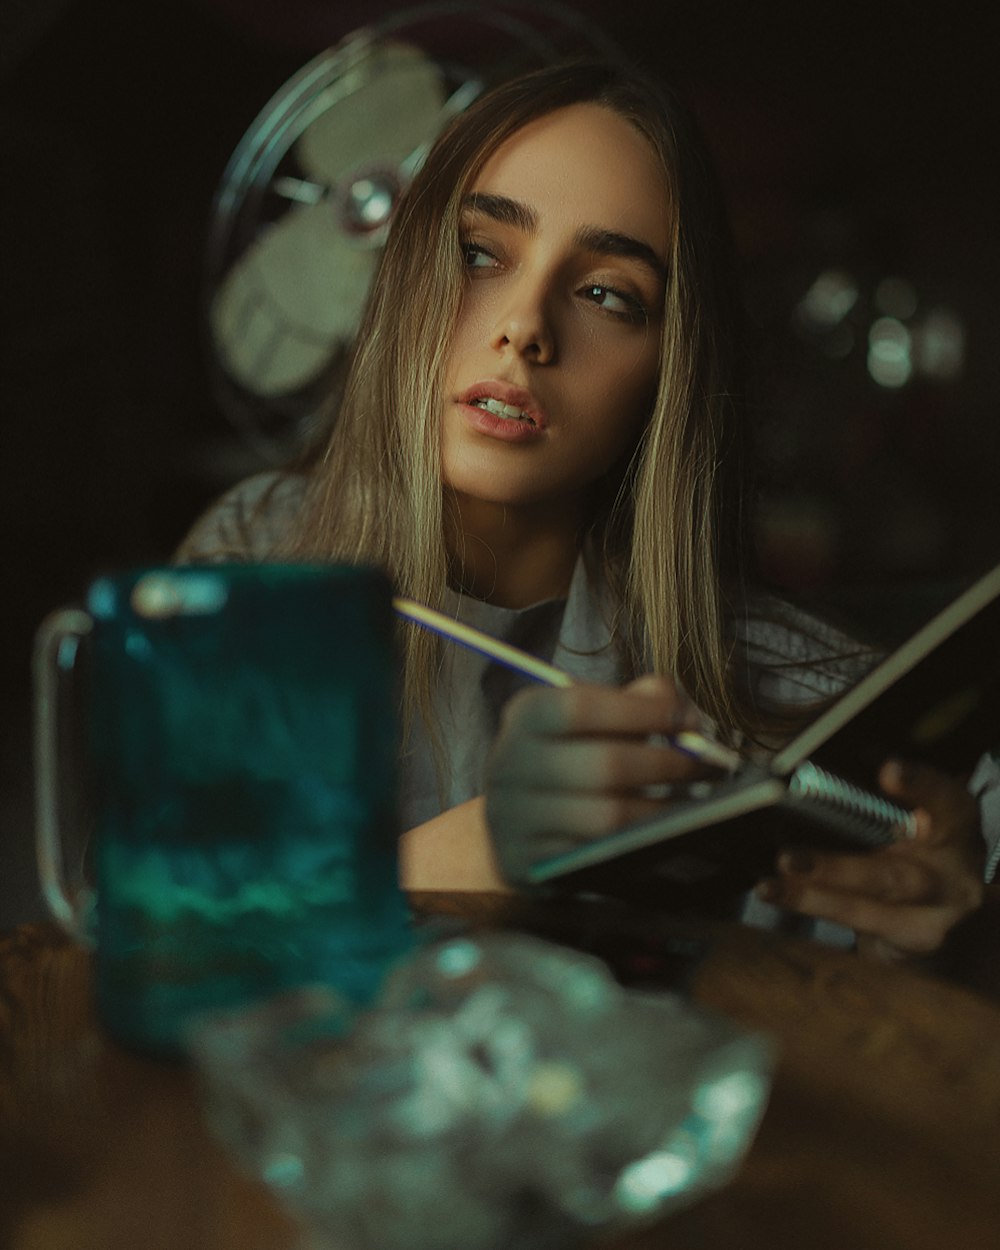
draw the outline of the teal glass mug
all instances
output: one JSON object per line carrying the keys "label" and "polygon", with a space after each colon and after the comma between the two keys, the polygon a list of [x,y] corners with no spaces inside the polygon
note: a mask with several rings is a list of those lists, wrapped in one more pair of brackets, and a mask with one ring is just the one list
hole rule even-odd
{"label": "teal glass mug", "polygon": [[[263,565],[144,569],[97,580],[89,590],[85,609],[54,612],[38,630],[35,653],[36,701],[37,845],[41,886],[53,916],[75,937],[93,946],[97,1011],[112,1037],[148,1053],[178,1054],[188,1021],[199,1012],[240,1004],[305,982],[330,985],[359,1005],[374,996],[386,966],[411,944],[406,904],[397,879],[397,700],[391,586],[377,571],[365,568]],[[68,769],[60,752],[60,729],[72,693],[81,695],[81,751],[92,813],[87,883],[75,889],[65,871],[68,824],[59,787]]]}

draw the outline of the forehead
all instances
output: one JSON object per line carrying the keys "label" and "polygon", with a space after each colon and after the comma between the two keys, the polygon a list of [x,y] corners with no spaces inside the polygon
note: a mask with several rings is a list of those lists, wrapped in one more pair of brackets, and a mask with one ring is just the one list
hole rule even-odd
{"label": "forehead", "polygon": [[650,142],[633,124],[605,105],[588,102],[569,105],[532,121],[510,136],[489,156],[472,182],[473,190],[505,195],[535,208],[543,219],[561,217],[571,226],[596,226],[637,236],[665,254],[669,240],[670,196],[666,173]]}

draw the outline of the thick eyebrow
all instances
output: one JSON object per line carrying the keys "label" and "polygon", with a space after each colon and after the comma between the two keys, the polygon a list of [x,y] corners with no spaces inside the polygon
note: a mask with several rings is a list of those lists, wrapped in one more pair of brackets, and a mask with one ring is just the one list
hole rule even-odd
{"label": "thick eyebrow", "polygon": [[601,255],[620,256],[637,260],[652,270],[658,279],[665,282],[668,275],[667,266],[650,245],[630,236],[608,230],[587,227],[577,233],[577,241],[589,250]]}
{"label": "thick eyebrow", "polygon": [[[597,227],[583,227],[576,235],[577,244],[599,255],[619,256],[638,260],[651,270],[658,279],[665,282],[668,275],[667,266],[649,244],[627,235]],[[505,196],[486,193],[470,193],[463,201],[463,210],[479,212],[502,224],[512,226],[526,233],[534,233],[538,223],[537,214],[529,206]]]}
{"label": "thick eyebrow", "polygon": [[512,226],[526,233],[533,233],[537,227],[537,215],[530,207],[508,197],[486,193],[471,193],[464,198],[462,206],[463,210],[480,212],[501,224]]}

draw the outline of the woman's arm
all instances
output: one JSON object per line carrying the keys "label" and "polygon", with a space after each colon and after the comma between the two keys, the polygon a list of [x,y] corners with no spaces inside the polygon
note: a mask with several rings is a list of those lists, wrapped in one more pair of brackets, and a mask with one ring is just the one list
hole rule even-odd
{"label": "woman's arm", "polygon": [[407,891],[510,891],[510,886],[501,875],[486,826],[484,798],[480,796],[443,812],[438,816],[406,832],[400,840],[400,883]]}
{"label": "woman's arm", "polygon": [[267,471],[246,479],[230,489],[198,518],[174,553],[173,564],[238,563],[256,562],[270,558],[272,551],[285,539],[304,498],[305,478],[296,474]]}

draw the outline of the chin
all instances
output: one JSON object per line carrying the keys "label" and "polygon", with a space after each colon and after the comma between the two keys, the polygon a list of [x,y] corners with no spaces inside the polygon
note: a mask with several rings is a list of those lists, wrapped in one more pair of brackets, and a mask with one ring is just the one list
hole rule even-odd
{"label": "chin", "polygon": [[548,502],[547,497],[521,487],[507,486],[494,480],[490,482],[478,482],[460,478],[454,479],[445,478],[445,486],[461,501],[488,506],[515,508],[544,507]]}
{"label": "chin", "polygon": [[540,484],[531,480],[534,475],[526,474],[523,466],[498,464],[496,458],[490,456],[485,464],[480,457],[445,457],[442,470],[444,484],[459,496],[488,503],[515,505],[531,502],[538,498]]}

